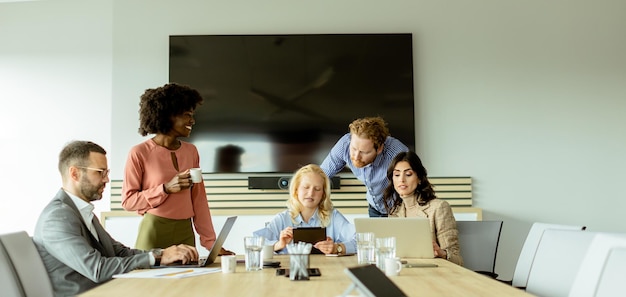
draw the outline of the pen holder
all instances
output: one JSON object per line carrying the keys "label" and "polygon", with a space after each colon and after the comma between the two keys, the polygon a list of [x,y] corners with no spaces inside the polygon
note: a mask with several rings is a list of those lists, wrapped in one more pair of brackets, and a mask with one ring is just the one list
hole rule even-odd
{"label": "pen holder", "polygon": [[290,280],[309,280],[309,275],[308,271],[309,265],[309,258],[310,254],[290,254],[290,267],[289,276]]}

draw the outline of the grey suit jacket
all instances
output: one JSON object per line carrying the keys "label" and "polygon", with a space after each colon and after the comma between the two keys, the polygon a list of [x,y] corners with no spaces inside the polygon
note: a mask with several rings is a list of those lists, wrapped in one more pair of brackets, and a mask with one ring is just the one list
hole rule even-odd
{"label": "grey suit jacket", "polygon": [[62,188],[41,213],[36,225],[33,239],[41,256],[50,278],[55,292],[55,296],[72,296],[83,292],[111,279],[113,275],[126,272],[140,268],[150,268],[149,254],[144,251],[129,248],[111,238],[94,216],[93,224],[100,239],[100,242],[92,235],[82,218],[78,209]]}

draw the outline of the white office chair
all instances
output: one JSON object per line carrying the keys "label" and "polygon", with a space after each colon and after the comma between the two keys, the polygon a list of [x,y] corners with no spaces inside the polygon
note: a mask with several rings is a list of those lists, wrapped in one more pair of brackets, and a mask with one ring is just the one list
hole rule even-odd
{"label": "white office chair", "polygon": [[527,236],[519,256],[513,276],[512,285],[516,287],[523,288],[527,286],[528,277],[540,239],[546,229],[575,230],[586,230],[585,226],[562,225],[556,224],[549,224],[536,222],[532,226]]}
{"label": "white office chair", "polygon": [[495,268],[497,252],[503,221],[497,221],[457,221],[457,225],[461,256],[462,256],[465,267],[476,272],[495,278],[499,275],[495,273]]}
{"label": "white office chair", "polygon": [[599,233],[591,244],[579,269],[574,283],[570,292],[569,297],[595,297],[624,296],[624,282],[626,279],[626,234],[621,234]]}
{"label": "white office chair", "polygon": [[561,297],[567,297],[583,259],[596,233],[578,230],[568,230],[548,229],[544,231],[537,249],[529,274],[526,289],[527,292],[540,296]]}
{"label": "white office chair", "polygon": [[2,296],[11,297],[25,297],[21,284],[9,257],[0,241],[0,291],[2,291]]}
{"label": "white office chair", "polygon": [[626,248],[615,248],[609,254],[606,264],[602,273],[602,276],[598,284],[596,297],[624,296],[624,288],[623,283],[626,278]]}
{"label": "white office chair", "polygon": [[48,275],[42,260],[31,237],[26,232],[22,231],[21,232],[11,233],[0,235],[0,242],[4,247],[9,258],[14,267],[16,273],[26,296],[31,297],[44,297],[53,296],[53,289]]}

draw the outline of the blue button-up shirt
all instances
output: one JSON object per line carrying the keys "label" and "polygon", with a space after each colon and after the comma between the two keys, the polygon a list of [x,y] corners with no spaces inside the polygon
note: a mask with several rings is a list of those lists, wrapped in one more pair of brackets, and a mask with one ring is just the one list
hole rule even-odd
{"label": "blue button-up shirt", "polygon": [[[291,219],[289,211],[285,210],[277,215],[269,222],[265,228],[253,232],[255,236],[264,236],[266,245],[272,245],[278,241],[281,231],[287,227],[321,227],[321,221],[316,210],[307,224],[299,214],[295,219],[295,224]],[[343,243],[346,249],[345,253],[356,253],[356,246],[355,229],[354,225],[347,220],[338,210],[333,208],[329,224],[326,228],[326,236],[331,238],[336,243]],[[278,252],[284,254],[288,252],[286,248]]]}
{"label": "blue button-up shirt", "polygon": [[350,158],[350,146],[351,134],[347,133],[341,138],[337,142],[320,166],[328,177],[333,177],[345,167],[349,167],[357,179],[364,183],[366,190],[366,198],[369,204],[380,213],[386,214],[387,213],[383,200],[383,193],[388,184],[386,175],[388,167],[393,159],[398,153],[409,151],[408,147],[397,139],[392,137],[387,137],[381,154],[377,155],[373,162],[362,168],[357,168],[352,162]]}

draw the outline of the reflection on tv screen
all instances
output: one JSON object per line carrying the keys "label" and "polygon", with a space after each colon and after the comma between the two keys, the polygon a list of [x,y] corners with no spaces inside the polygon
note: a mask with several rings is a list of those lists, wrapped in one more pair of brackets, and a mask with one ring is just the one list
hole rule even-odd
{"label": "reflection on tv screen", "polygon": [[382,116],[388,123],[391,134],[413,149],[415,141],[412,34],[298,34],[294,35],[198,35],[170,36],[170,81],[185,84],[199,90],[205,101],[196,111],[196,124],[189,140],[199,148],[203,172],[293,172],[303,165],[321,162],[337,140],[348,131],[348,124],[357,118],[369,116]]}

